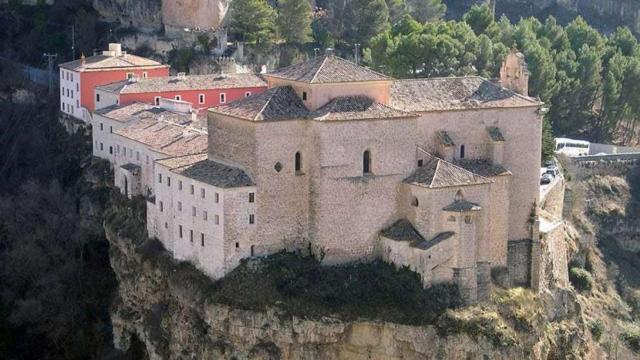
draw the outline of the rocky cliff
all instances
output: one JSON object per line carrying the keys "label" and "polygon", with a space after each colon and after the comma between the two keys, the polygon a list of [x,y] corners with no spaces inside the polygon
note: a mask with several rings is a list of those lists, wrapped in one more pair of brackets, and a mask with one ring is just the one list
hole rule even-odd
{"label": "rocky cliff", "polygon": [[112,21],[118,21],[124,27],[135,27],[146,30],[158,30],[162,29],[162,0],[93,0],[92,4],[94,8],[105,20]]}
{"label": "rocky cliff", "polygon": [[496,290],[490,303],[447,311],[432,324],[413,326],[367,319],[345,321],[331,314],[324,316],[291,316],[276,304],[264,310],[251,310],[214,301],[216,288],[211,281],[188,264],[175,262],[157,241],[147,240],[141,226],[144,216],[135,211],[145,207],[140,205],[131,210],[129,204],[109,211],[104,225],[109,242],[111,263],[120,285],[112,309],[115,346],[125,351],[133,344],[142,342],[150,359],[212,358],[219,359],[495,359],[599,358],[591,345],[590,336],[572,290],[547,287],[546,295],[541,297],[526,289]]}

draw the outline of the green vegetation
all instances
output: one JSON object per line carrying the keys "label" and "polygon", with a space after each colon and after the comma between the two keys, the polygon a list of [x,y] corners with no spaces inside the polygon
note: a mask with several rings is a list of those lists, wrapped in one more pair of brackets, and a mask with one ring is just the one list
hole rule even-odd
{"label": "green vegetation", "polygon": [[307,42],[311,39],[311,26],[312,18],[310,1],[305,0],[281,0],[278,4],[278,15],[276,21],[280,37],[288,44],[303,44]]}
{"label": "green vegetation", "polygon": [[323,266],[313,257],[282,252],[277,254],[257,260],[247,260],[222,279],[214,284],[210,292],[212,301],[244,309],[261,310],[274,305],[284,313],[301,317],[316,318],[327,316],[337,317],[343,320],[370,319],[417,325],[434,323],[447,309],[461,306],[461,301],[456,287],[449,285],[438,285],[425,290],[422,286],[419,275],[407,269],[397,270],[391,265],[380,262],[366,263],[355,263],[337,266]]}
{"label": "green vegetation", "polygon": [[273,40],[275,36],[275,21],[276,15],[274,9],[268,4],[266,0],[238,0],[231,3],[228,16],[230,31],[240,39],[247,42],[260,44],[269,42]]}
{"label": "green vegetation", "polygon": [[633,351],[640,354],[640,327],[635,324],[631,324],[626,326],[620,336],[620,339]]}
{"label": "green vegetation", "polygon": [[586,270],[582,268],[576,267],[572,267],[569,272],[569,280],[576,290],[583,292],[589,292],[593,287],[594,281],[592,275]]}
{"label": "green vegetation", "polygon": [[438,321],[437,326],[442,336],[463,333],[475,338],[483,336],[489,339],[496,347],[507,347],[515,345],[517,341],[516,333],[508,326],[497,312],[493,309],[488,307],[475,306],[455,311],[448,310]]}
{"label": "green vegetation", "polygon": [[604,324],[601,320],[597,319],[599,320],[593,320],[588,322],[587,325],[593,337],[596,341],[600,340],[603,334],[605,329]]}

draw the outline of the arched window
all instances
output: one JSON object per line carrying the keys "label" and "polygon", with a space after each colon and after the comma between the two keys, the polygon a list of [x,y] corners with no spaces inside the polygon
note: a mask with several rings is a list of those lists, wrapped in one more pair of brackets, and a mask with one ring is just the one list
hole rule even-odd
{"label": "arched window", "polygon": [[464,194],[462,190],[458,190],[454,198],[454,199],[456,202],[465,200],[464,199]]}
{"label": "arched window", "polygon": [[302,161],[300,152],[296,152],[295,155],[295,171],[296,173],[300,173],[302,170]]}
{"label": "arched window", "polygon": [[369,150],[365,150],[363,154],[363,173],[366,174],[370,174],[371,172],[371,154]]}
{"label": "arched window", "polygon": [[419,205],[419,200],[414,196],[411,201],[411,205],[415,207],[418,207]]}

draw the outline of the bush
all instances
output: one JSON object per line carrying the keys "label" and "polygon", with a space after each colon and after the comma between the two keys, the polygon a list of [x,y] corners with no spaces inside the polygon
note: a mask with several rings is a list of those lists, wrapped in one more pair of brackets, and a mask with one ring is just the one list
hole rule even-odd
{"label": "bush", "polygon": [[620,338],[631,350],[637,353],[640,353],[640,328],[635,325],[631,325],[626,327],[622,333],[621,332]]}
{"label": "bush", "polygon": [[593,320],[588,323],[588,327],[591,333],[596,341],[599,341],[601,337],[604,332],[604,324],[601,320],[597,319],[599,320]]}
{"label": "bush", "polygon": [[589,272],[584,269],[576,267],[571,267],[569,274],[569,279],[576,290],[581,291],[590,291],[593,286],[593,277]]}

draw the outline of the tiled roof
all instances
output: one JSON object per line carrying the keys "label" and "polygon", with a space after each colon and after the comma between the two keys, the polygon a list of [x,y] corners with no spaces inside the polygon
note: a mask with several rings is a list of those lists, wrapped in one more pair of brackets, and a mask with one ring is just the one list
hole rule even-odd
{"label": "tiled roof", "polygon": [[456,186],[464,186],[490,183],[491,181],[483,177],[437,157],[430,155],[430,158],[410,176],[404,180],[405,183],[430,188],[440,188]]}
{"label": "tiled roof", "polygon": [[241,169],[219,163],[208,159],[206,154],[193,155],[159,160],[159,164],[169,167],[172,172],[176,173],[207,184],[222,188],[228,188],[254,186],[255,184],[251,178]]}
{"label": "tiled roof", "polygon": [[126,122],[131,120],[139,115],[142,115],[146,112],[152,109],[150,105],[141,103],[134,103],[123,107],[116,105],[110,106],[96,110],[95,113],[116,121],[121,122]]}
{"label": "tiled roof", "polygon": [[411,244],[412,247],[422,250],[427,250],[440,243],[446,240],[447,240],[455,235],[455,232],[449,231],[445,232],[442,232],[438,234],[432,239],[427,241],[427,240],[416,243]]}
{"label": "tiled roof", "polygon": [[482,209],[478,204],[470,202],[466,200],[457,200],[455,201],[449,205],[443,208],[444,211],[455,212],[461,212],[478,211]]}
{"label": "tiled roof", "polygon": [[488,177],[506,175],[512,174],[505,168],[501,165],[497,164],[492,164],[489,160],[483,159],[457,159],[454,163],[458,166],[467,170],[473,173],[484,177]]}
{"label": "tiled roof", "polygon": [[404,118],[411,117],[416,115],[392,108],[376,102],[372,99],[364,96],[350,96],[335,98],[321,108],[311,114],[311,117],[315,120],[327,121],[336,120],[356,120],[386,118]]}
{"label": "tiled roof", "polygon": [[421,242],[425,240],[423,236],[418,232],[408,220],[404,219],[400,219],[394,223],[389,227],[385,229],[380,232],[381,235],[390,239],[398,241]]}
{"label": "tiled roof", "polygon": [[141,168],[139,165],[131,163],[127,163],[123,165],[122,164],[121,168],[130,172],[135,173],[139,172]]}
{"label": "tiled roof", "polygon": [[64,63],[59,65],[62,68],[77,71],[94,71],[107,69],[122,68],[153,67],[167,66],[153,60],[129,54],[124,54],[120,56],[97,55],[93,56]]}
{"label": "tiled roof", "polygon": [[156,77],[143,79],[125,80],[97,87],[98,89],[114,93],[124,94],[157,92],[199,90],[241,88],[266,87],[267,85],[261,77],[255,74],[237,74],[221,75],[217,74],[215,75],[194,75],[163,77]]}
{"label": "tiled roof", "polygon": [[487,108],[501,108],[535,106],[540,106],[541,102],[518,94],[512,91],[501,87],[485,79],[478,77],[452,77],[446,78],[395,80],[391,87],[391,106],[405,111],[420,112]]}
{"label": "tiled roof", "polygon": [[186,125],[188,124],[192,127],[206,129],[206,120],[204,116],[199,116],[196,123],[193,123],[193,118],[191,113],[181,113],[172,111],[162,108],[142,103],[135,103],[124,106],[114,105],[94,111],[100,115],[119,122],[127,122],[139,119],[151,119],[160,120],[177,124]]}
{"label": "tiled roof", "polygon": [[489,136],[492,141],[497,142],[503,142],[506,140],[505,139],[499,128],[494,126],[490,126],[492,127],[487,127],[487,131]]}
{"label": "tiled roof", "polygon": [[178,156],[202,153],[207,151],[208,138],[206,133],[187,126],[181,125],[166,121],[162,121],[151,118],[143,118],[126,127],[116,130],[114,133],[125,138],[141,143],[149,147],[155,151],[170,156]]}
{"label": "tiled roof", "polygon": [[319,83],[337,83],[350,82],[369,81],[392,80],[389,77],[344,59],[331,55],[318,57],[280,69],[264,75],[267,76],[314,84]]}
{"label": "tiled roof", "polygon": [[263,92],[222,105],[212,108],[209,111],[253,121],[271,121],[297,119],[306,118],[309,112],[301,100],[291,86],[283,86],[269,89]]}
{"label": "tiled roof", "polygon": [[455,144],[451,137],[449,135],[446,131],[438,131],[436,134],[437,137],[441,144],[445,146],[454,146]]}

